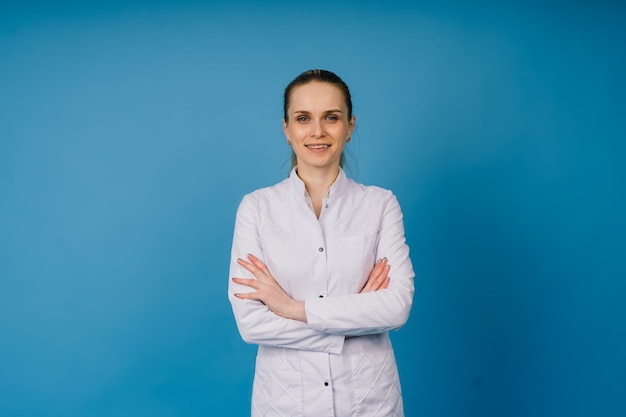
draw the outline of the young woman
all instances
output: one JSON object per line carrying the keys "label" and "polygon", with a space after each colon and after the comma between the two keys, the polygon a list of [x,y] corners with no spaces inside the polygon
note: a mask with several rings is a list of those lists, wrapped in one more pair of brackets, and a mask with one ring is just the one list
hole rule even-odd
{"label": "young woman", "polygon": [[300,74],[285,89],[283,127],[287,142],[293,149],[293,167],[288,178],[275,185],[244,196],[237,213],[230,266],[229,297],[240,334],[246,342],[258,345],[252,403],[252,416],[338,416],[403,416],[400,382],[388,331],[402,326],[409,316],[414,292],[414,275],[404,234],[402,215],[398,202],[391,192],[377,187],[361,185],[348,178],[342,169],[344,145],[350,141],[355,125],[349,88],[336,74],[324,70],[311,70]]}

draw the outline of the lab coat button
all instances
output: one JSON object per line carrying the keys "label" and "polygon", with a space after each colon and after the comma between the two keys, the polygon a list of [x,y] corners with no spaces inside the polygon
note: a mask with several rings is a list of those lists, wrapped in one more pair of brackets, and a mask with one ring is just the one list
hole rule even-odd
{"label": "lab coat button", "polygon": [[324,298],[324,296],[323,295],[319,295],[319,298]]}
{"label": "lab coat button", "polygon": [[326,380],[324,383],[325,386],[328,386],[329,384]]}
{"label": "lab coat button", "polygon": [[323,250],[323,247],[321,247],[317,250],[319,250],[319,252],[323,252],[324,248]]}

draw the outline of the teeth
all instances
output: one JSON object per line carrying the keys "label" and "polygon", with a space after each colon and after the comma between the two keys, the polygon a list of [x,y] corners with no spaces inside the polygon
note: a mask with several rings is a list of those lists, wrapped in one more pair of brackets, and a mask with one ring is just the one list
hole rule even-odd
{"label": "teeth", "polygon": [[326,148],[329,146],[327,145],[307,145],[307,147],[315,149],[319,149]]}

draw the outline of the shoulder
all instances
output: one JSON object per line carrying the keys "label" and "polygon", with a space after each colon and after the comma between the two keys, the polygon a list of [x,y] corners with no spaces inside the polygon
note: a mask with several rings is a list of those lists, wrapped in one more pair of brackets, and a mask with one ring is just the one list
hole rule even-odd
{"label": "shoulder", "polygon": [[289,179],[286,179],[278,183],[267,187],[260,188],[243,196],[240,206],[249,206],[257,208],[266,205],[270,203],[274,205],[279,202],[284,202],[289,200],[293,195],[292,187],[289,186]]}
{"label": "shoulder", "polygon": [[385,203],[391,201],[396,201],[396,197],[392,191],[375,185],[365,185],[348,178],[347,178],[349,194],[354,198],[361,199],[365,199],[371,202]]}

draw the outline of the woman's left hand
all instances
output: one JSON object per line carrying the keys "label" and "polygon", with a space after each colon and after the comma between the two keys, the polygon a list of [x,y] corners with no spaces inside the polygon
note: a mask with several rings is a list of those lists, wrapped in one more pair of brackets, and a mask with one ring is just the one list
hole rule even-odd
{"label": "woman's left hand", "polygon": [[249,261],[238,259],[237,262],[254,275],[256,279],[232,278],[233,282],[253,288],[257,292],[241,293],[233,294],[238,298],[255,300],[263,302],[270,310],[279,316],[290,319],[306,322],[306,314],[303,301],[297,301],[292,298],[283,290],[270,273],[266,265],[250,253],[247,257]]}

